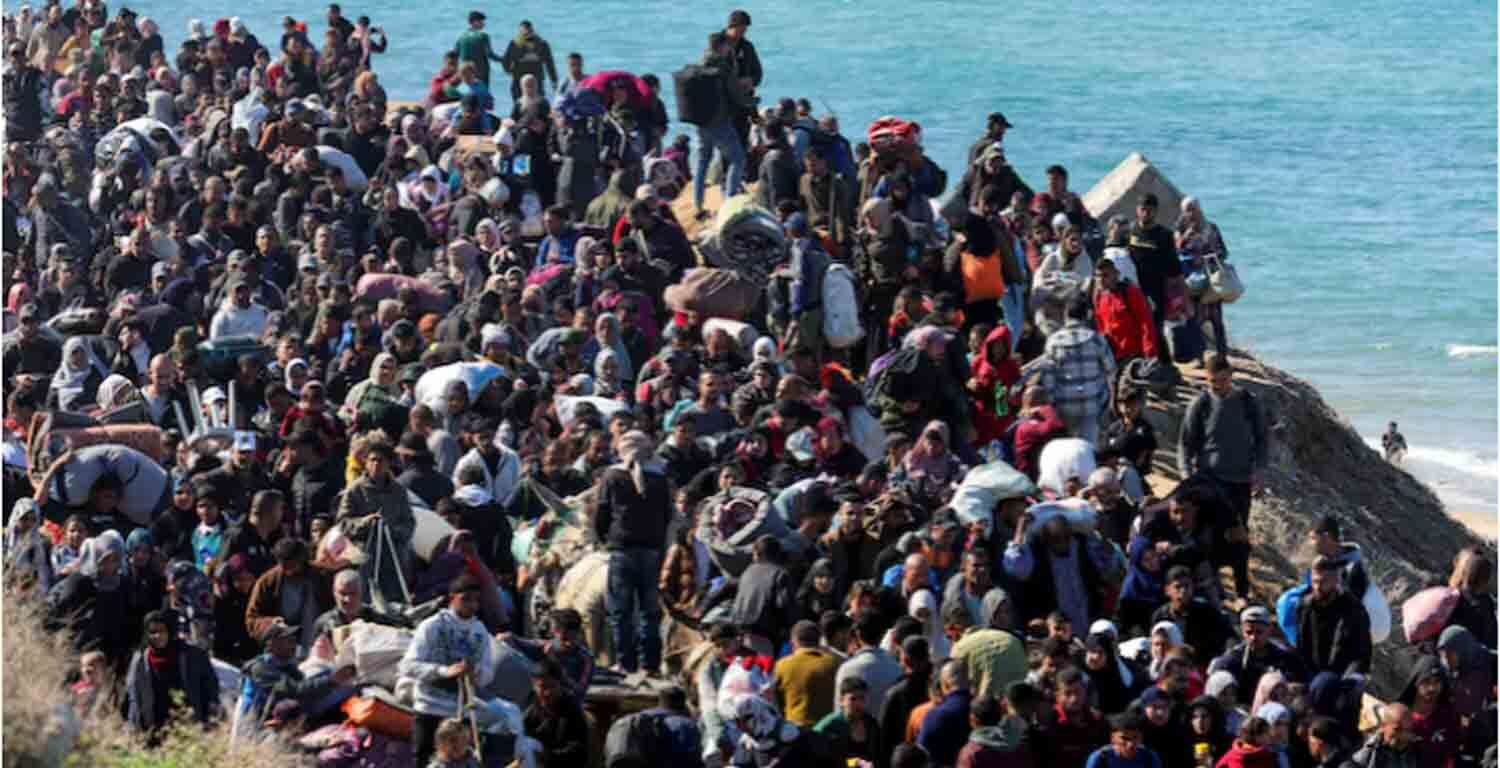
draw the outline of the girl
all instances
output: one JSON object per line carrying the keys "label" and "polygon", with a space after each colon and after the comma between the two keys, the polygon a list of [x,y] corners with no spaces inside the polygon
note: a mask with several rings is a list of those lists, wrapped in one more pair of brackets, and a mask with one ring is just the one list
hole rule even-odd
{"label": "girl", "polygon": [[984,445],[1003,436],[1014,420],[1014,414],[1010,406],[1011,391],[1021,379],[1021,368],[1012,354],[1012,337],[1009,327],[1001,324],[988,333],[977,355],[973,368],[973,375],[966,385],[972,399],[972,420],[978,434],[977,445]]}
{"label": "girl", "polygon": [[195,566],[205,574],[211,573],[215,559],[224,541],[224,524],[222,518],[222,507],[212,488],[202,487],[196,489],[195,498],[195,510],[198,516],[199,524],[192,534],[192,547]]}
{"label": "girl", "polygon": [[87,537],[87,522],[84,516],[80,514],[69,515],[64,524],[62,540],[52,552],[51,570],[58,579],[71,575],[78,569],[82,547]]}
{"label": "girl", "polygon": [[1151,474],[1154,452],[1158,446],[1154,428],[1146,419],[1142,418],[1145,404],[1145,391],[1123,388],[1114,406],[1119,419],[1106,428],[1103,440],[1102,453],[1117,454],[1125,465],[1121,480],[1123,488],[1133,500],[1139,502],[1146,494],[1146,478]]}
{"label": "girl", "polygon": [[7,579],[15,583],[19,592],[23,594],[37,588],[44,595],[54,582],[50,548],[46,538],[42,536],[39,522],[40,518],[34,498],[23,497],[16,500],[11,521],[4,535],[4,557]]}

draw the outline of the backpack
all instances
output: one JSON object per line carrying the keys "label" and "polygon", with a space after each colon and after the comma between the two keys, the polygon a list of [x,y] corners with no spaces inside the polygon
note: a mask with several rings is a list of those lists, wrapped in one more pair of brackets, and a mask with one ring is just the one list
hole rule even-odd
{"label": "backpack", "polygon": [[659,759],[671,757],[663,753],[671,745],[671,737],[665,726],[664,718],[652,712],[637,712],[615,720],[607,732],[604,745],[604,768],[615,768],[646,756],[654,755]]}
{"label": "backpack", "polygon": [[864,337],[865,332],[860,323],[859,314],[859,305],[854,274],[846,265],[835,263],[830,265],[824,275],[822,289],[823,315],[823,334],[829,345],[836,349],[850,348]]}
{"label": "backpack", "polygon": [[1166,396],[1180,380],[1180,374],[1174,365],[1165,365],[1155,358],[1134,358],[1128,362],[1122,373],[1122,385],[1148,391],[1159,396]]}
{"label": "backpack", "polygon": [[926,399],[931,393],[933,377],[926,374],[923,364],[924,356],[920,349],[904,347],[892,353],[886,365],[870,377],[870,401],[883,395],[899,402],[903,402]]}
{"label": "backpack", "polygon": [[717,68],[696,64],[691,64],[673,73],[673,80],[678,121],[695,125],[707,125],[713,122],[723,110],[724,98],[721,72]]}

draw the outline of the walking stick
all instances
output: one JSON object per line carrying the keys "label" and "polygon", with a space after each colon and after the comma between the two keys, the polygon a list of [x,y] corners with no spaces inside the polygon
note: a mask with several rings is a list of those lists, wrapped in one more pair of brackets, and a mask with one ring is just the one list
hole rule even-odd
{"label": "walking stick", "polygon": [[382,537],[394,560],[399,584],[402,591],[405,603],[410,608],[412,603],[411,595],[405,579],[401,560],[388,529],[382,518],[378,523]]}
{"label": "walking stick", "polygon": [[460,701],[460,711],[467,709],[468,719],[471,730],[476,758],[482,763],[483,761],[480,735],[477,725],[477,716],[475,710],[475,699],[471,680],[467,674],[461,678]]}

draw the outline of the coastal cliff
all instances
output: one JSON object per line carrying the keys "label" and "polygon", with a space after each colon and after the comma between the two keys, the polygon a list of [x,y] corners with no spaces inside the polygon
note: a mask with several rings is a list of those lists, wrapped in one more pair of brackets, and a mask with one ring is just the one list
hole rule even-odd
{"label": "coastal cliff", "polygon": [[[1313,556],[1306,535],[1320,515],[1332,513],[1341,519],[1345,540],[1361,545],[1367,570],[1390,602],[1393,617],[1391,637],[1375,647],[1371,694],[1388,699],[1404,684],[1416,651],[1406,643],[1400,625],[1400,607],[1406,598],[1424,588],[1446,582],[1453,558],[1462,547],[1478,544],[1493,547],[1448,513],[1434,492],[1365,444],[1350,424],[1339,416],[1310,384],[1236,349],[1232,356],[1237,384],[1253,393],[1265,409],[1270,437],[1270,462],[1261,493],[1253,500],[1250,525],[1254,546],[1251,568],[1257,597],[1269,605],[1307,569]],[[1187,406],[1206,385],[1204,370],[1196,366],[1182,368],[1183,382],[1165,397],[1151,396],[1146,416],[1155,428],[1161,448],[1155,455],[1154,485],[1159,493],[1174,486],[1178,480],[1176,444]]]}

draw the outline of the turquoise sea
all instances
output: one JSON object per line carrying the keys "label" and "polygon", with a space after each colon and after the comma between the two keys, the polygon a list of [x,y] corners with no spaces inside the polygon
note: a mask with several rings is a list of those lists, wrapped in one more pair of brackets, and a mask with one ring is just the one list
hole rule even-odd
{"label": "turquoise sea", "polygon": [[[1232,342],[1309,381],[1371,442],[1396,419],[1413,447],[1407,467],[1434,487],[1454,510],[1494,516],[1497,508],[1496,4],[1467,1],[1436,5],[1406,2],[1160,3],[818,1],[760,0],[746,6],[766,74],[762,97],[803,96],[840,116],[845,134],[856,140],[871,119],[892,113],[921,122],[930,154],[957,180],[965,150],[991,111],[1002,110],[1016,126],[1006,138],[1008,156],[1035,187],[1051,162],[1069,167],[1075,191],[1083,192],[1131,151],[1140,150],[1219,223],[1249,291],[1226,312]],[[618,68],[663,76],[693,59],[733,6],[646,0],[482,5],[499,49],[522,18],[530,18],[558,56],[580,50],[590,71]],[[418,98],[473,6],[451,0],[421,3],[348,0],[345,16],[369,15],[391,35],[391,47],[375,67],[393,98]],[[239,5],[199,0],[136,0],[130,5],[160,22],[170,50],[175,50],[190,20],[240,14],[263,41],[276,42],[284,14],[308,19],[315,40],[322,40],[324,5],[276,0]]]}

